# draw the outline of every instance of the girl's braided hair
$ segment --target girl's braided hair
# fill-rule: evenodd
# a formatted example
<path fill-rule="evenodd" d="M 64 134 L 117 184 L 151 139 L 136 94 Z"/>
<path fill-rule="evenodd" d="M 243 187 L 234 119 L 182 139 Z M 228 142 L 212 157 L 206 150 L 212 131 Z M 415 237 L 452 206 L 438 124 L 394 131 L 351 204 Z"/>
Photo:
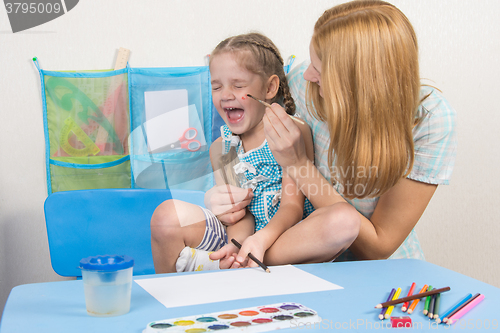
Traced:
<path fill-rule="evenodd" d="M 216 55 L 220 53 L 227 52 L 239 53 L 237 58 L 241 66 L 254 73 L 261 76 L 266 81 L 271 75 L 277 75 L 280 81 L 279 89 L 276 95 L 270 103 L 278 102 L 283 104 L 287 113 L 291 115 L 295 114 L 295 104 L 290 92 L 284 70 L 284 62 L 279 51 L 272 41 L 267 37 L 259 33 L 249 33 L 230 37 L 219 43 L 212 53 L 211 59 Z"/>

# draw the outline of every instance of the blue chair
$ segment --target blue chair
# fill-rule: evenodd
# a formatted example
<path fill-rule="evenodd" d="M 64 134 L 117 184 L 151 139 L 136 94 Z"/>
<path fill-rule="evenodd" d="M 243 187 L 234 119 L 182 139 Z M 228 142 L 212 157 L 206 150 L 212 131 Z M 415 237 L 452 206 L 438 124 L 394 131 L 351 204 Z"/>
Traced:
<path fill-rule="evenodd" d="M 52 194 L 46 199 L 44 207 L 51 262 L 54 271 L 61 276 L 81 276 L 79 265 L 81 259 L 90 256 L 110 254 L 128 255 L 134 258 L 134 275 L 154 274 L 154 268 L 151 250 L 150 220 L 154 211 L 159 204 L 168 199 L 174 198 L 203 206 L 204 192 L 183 190 L 117 189 L 97 189 L 95 190 L 81 190 L 58 192 Z"/>

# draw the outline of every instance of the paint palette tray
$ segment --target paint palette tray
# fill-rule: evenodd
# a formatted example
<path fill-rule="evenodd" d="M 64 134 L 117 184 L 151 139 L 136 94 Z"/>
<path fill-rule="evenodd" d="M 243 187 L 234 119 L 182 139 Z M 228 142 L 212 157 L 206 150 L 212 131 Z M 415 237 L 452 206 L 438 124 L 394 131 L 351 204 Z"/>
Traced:
<path fill-rule="evenodd" d="M 183 332 L 188 333 L 197 333 L 210 332 L 222 330 L 228 330 L 246 332 L 263 332 L 285 328 L 298 328 L 311 327 L 321 322 L 321 319 L 315 311 L 300 304 L 287 302 L 255 307 L 198 315 L 186 317 L 162 320 L 149 323 L 143 333 L 179 333 Z"/>

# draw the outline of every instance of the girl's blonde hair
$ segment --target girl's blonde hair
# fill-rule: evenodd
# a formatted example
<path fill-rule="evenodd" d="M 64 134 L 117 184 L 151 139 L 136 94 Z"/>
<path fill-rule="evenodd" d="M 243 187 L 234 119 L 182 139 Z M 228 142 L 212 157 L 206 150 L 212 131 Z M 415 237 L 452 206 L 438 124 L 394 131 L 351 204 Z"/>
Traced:
<path fill-rule="evenodd" d="M 316 22 L 311 44 L 321 61 L 321 82 L 324 98 L 320 97 L 318 84 L 308 84 L 308 106 L 311 113 L 317 118 L 327 123 L 330 134 L 330 144 L 328 152 L 328 162 L 330 166 L 336 165 L 330 170 L 333 182 L 338 182 L 343 187 L 342 194 L 347 198 L 362 198 L 379 196 L 386 192 L 411 171 L 414 161 L 414 147 L 412 131 L 419 102 L 420 82 L 418 60 L 418 49 L 416 35 L 407 17 L 393 5 L 382 1 L 355 1 L 330 8 Z"/>
<path fill-rule="evenodd" d="M 295 112 L 295 104 L 290 92 L 286 77 L 284 71 L 284 63 L 279 51 L 272 41 L 267 37 L 259 33 L 248 33 L 227 38 L 218 44 L 211 54 L 210 61 L 218 54 L 228 52 L 239 55 L 236 58 L 241 66 L 251 72 L 260 76 L 265 81 L 273 75 L 277 75 L 280 81 L 279 89 L 276 95 L 271 102 L 283 103 L 287 113 L 293 115 Z"/>

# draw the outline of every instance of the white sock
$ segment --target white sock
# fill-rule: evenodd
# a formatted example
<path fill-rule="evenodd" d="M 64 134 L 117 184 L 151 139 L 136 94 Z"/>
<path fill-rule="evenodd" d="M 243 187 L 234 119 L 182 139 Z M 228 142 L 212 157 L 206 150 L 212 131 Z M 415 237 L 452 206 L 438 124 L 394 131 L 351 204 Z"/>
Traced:
<path fill-rule="evenodd" d="M 214 261 L 209 258 L 209 256 L 212 252 L 201 250 L 194 249 L 189 247 L 185 247 L 181 252 L 176 262 L 176 272 L 195 271 L 219 270 L 219 260 Z"/>

